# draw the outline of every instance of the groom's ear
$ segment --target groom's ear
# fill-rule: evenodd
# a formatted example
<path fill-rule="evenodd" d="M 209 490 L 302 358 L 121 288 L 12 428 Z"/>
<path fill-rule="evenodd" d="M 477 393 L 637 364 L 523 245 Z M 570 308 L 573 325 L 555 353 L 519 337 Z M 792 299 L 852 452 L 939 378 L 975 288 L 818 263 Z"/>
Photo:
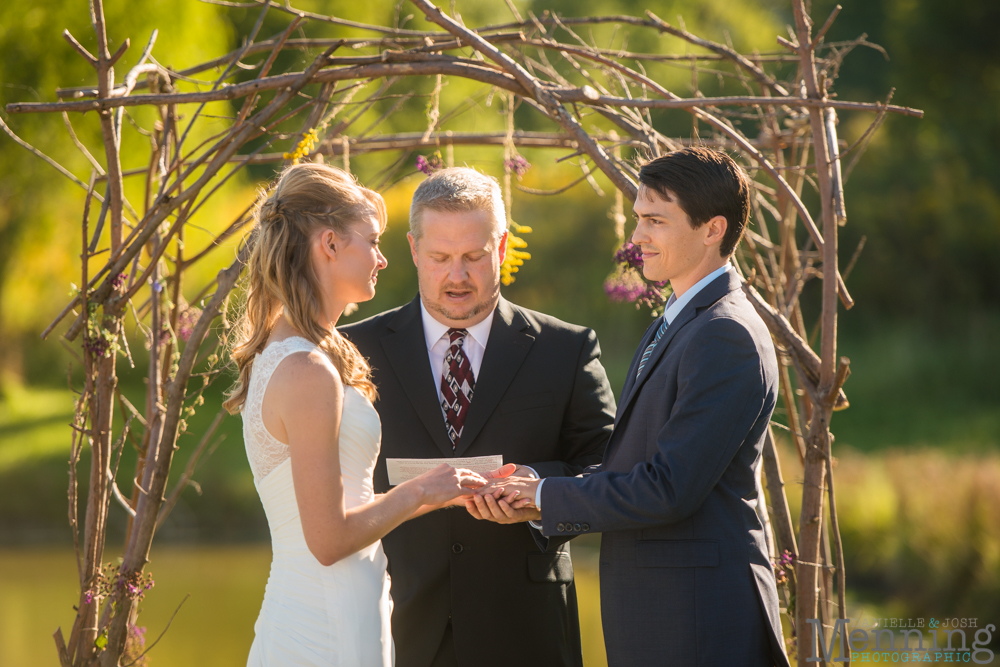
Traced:
<path fill-rule="evenodd" d="M 725 237 L 728 226 L 728 222 L 725 216 L 719 215 L 715 215 L 702 225 L 705 232 L 704 242 L 706 246 L 713 245 L 721 245 Z"/>

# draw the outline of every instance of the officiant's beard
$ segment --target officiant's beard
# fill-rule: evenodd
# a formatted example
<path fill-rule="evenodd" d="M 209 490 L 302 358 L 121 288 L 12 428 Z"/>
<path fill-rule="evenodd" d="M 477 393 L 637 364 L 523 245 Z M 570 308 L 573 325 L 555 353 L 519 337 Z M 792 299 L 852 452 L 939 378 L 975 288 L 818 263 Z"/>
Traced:
<path fill-rule="evenodd" d="M 462 322 L 473 320 L 481 321 L 496 305 L 499 299 L 500 285 L 496 284 L 487 298 L 479 300 L 469 306 L 459 307 L 450 307 L 445 304 L 446 292 L 458 290 L 468 290 L 475 294 L 476 290 L 472 284 L 462 283 L 464 284 L 449 284 L 441 287 L 435 300 L 424 299 L 424 304 L 427 309 L 453 322 Z"/>

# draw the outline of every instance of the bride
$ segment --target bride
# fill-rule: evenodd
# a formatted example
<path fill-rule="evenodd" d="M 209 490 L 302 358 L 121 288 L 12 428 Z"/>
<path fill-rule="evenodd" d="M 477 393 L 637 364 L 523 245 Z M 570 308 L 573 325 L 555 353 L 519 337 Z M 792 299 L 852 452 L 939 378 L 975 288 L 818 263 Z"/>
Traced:
<path fill-rule="evenodd" d="M 238 323 L 232 355 L 240 374 L 225 403 L 227 410 L 242 413 L 246 451 L 271 532 L 273 559 L 247 665 L 389 666 L 394 662 L 390 618 L 389 578 L 380 539 L 404 521 L 449 504 L 455 504 L 485 481 L 474 473 L 442 465 L 383 494 L 374 495 L 372 477 L 380 446 L 381 422 L 371 402 L 376 395 L 367 364 L 353 345 L 334 329 L 347 304 L 372 299 L 378 272 L 387 265 L 378 244 L 387 219 L 381 195 L 360 186 L 348 173 L 331 166 L 311 163 L 289 166 L 271 189 L 262 195 L 255 210 L 256 245 L 247 266 L 247 305 Z"/>

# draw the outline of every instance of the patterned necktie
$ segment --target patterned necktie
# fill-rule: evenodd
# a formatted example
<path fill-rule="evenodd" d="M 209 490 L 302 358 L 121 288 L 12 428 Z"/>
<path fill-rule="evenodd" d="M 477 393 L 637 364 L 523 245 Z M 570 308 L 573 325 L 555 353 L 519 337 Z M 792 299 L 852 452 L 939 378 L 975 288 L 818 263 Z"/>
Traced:
<path fill-rule="evenodd" d="M 646 348 L 642 356 L 636 375 L 636 380 L 638 378 L 656 346 L 666 331 L 669 325 L 664 317 L 663 321 L 656 334 L 653 340 Z"/>
<path fill-rule="evenodd" d="M 463 350 L 464 341 L 468 333 L 466 329 L 448 329 L 450 345 L 445 358 L 441 386 L 443 399 L 441 405 L 445 418 L 447 432 L 454 449 L 462 433 L 473 395 L 475 379 L 471 365 Z"/>

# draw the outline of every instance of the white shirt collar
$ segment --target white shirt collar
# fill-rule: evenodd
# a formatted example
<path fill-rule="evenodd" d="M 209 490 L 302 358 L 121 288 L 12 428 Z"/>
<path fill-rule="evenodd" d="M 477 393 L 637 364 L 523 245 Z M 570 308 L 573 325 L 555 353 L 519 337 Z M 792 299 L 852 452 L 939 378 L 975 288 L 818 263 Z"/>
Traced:
<path fill-rule="evenodd" d="M 672 294 L 668 302 L 663 317 L 669 325 L 685 306 L 705 287 L 730 269 L 730 262 L 727 261 L 723 266 L 702 278 L 679 298 Z"/>
<path fill-rule="evenodd" d="M 449 326 L 438 321 L 426 308 L 421 298 L 419 301 L 426 345 L 429 350 L 442 338 L 447 334 Z M 495 307 L 483 321 L 471 326 L 465 327 L 471 337 L 485 350 L 496 309 Z"/>

